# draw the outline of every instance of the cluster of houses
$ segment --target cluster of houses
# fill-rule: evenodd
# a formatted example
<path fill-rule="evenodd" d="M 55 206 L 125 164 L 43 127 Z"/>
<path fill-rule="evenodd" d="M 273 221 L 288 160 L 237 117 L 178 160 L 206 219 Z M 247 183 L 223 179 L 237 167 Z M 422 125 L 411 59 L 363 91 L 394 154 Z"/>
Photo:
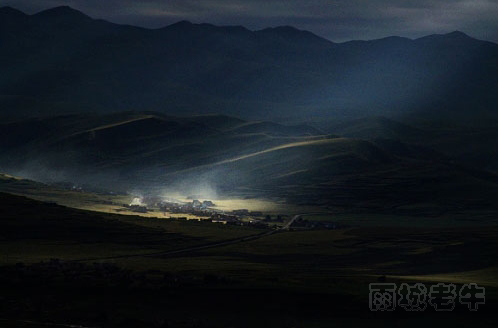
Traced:
<path fill-rule="evenodd" d="M 188 213 L 197 212 L 204 213 L 208 212 L 209 208 L 216 206 L 212 201 L 207 200 L 201 201 L 197 200 L 193 200 L 192 202 L 181 204 L 178 203 L 164 202 L 157 204 L 159 209 L 164 212 L 179 213 Z"/>
<path fill-rule="evenodd" d="M 201 201 L 197 199 L 192 200 L 191 202 L 183 203 L 172 200 L 166 201 L 157 197 L 147 197 L 141 198 L 137 197 L 129 204 L 123 204 L 128 210 L 139 213 L 146 213 L 152 209 L 162 211 L 166 217 L 167 213 L 178 214 L 187 214 L 195 216 L 199 220 L 225 224 L 238 225 L 265 226 L 277 226 L 273 223 L 284 223 L 284 218 L 281 214 L 273 218 L 269 215 L 265 215 L 259 211 L 251 211 L 247 209 L 239 209 L 228 212 L 223 211 L 213 208 L 216 206 L 212 201 L 208 200 Z M 318 222 L 310 221 L 300 218 L 293 222 L 292 229 L 296 230 L 323 229 L 339 229 L 339 225 L 333 222 Z M 183 220 L 189 220 L 187 216 L 170 216 L 170 219 Z"/>
<path fill-rule="evenodd" d="M 257 218 L 264 216 L 262 212 L 252 211 L 245 209 L 241 209 L 228 212 L 217 210 L 212 207 L 217 206 L 211 201 L 207 200 L 201 201 L 195 199 L 191 202 L 182 204 L 176 203 L 162 203 L 159 207 L 161 211 L 177 214 L 182 213 L 194 215 L 200 217 L 204 217 L 211 222 L 227 224 L 242 225 L 246 223 L 254 224 L 262 220 Z M 242 220 L 247 219 L 249 220 Z"/>
<path fill-rule="evenodd" d="M 229 212 L 222 211 L 212 208 L 216 206 L 212 201 L 208 200 L 201 201 L 197 199 L 192 200 L 191 202 L 183 203 L 172 201 L 165 201 L 157 197 L 135 197 L 130 204 L 123 204 L 123 207 L 131 211 L 138 213 L 146 213 L 152 209 L 157 209 L 166 215 L 166 213 L 179 214 L 188 214 L 217 223 L 241 225 L 248 223 L 249 224 L 256 224 L 262 222 L 263 213 L 258 211 L 250 211 L 247 209 L 240 209 Z M 187 219 L 187 217 L 176 217 L 176 219 Z"/>
<path fill-rule="evenodd" d="M 272 217 L 269 215 L 264 216 L 263 212 L 255 211 L 251 211 L 247 209 L 240 209 L 227 212 L 216 209 L 214 203 L 209 200 L 202 201 L 195 199 L 190 202 L 184 203 L 172 200 L 166 201 L 157 197 L 148 197 L 140 198 L 136 197 L 130 204 L 123 204 L 128 210 L 139 213 L 146 213 L 151 210 L 159 211 L 163 212 L 166 217 L 168 213 L 175 214 L 187 214 L 195 216 L 195 219 L 189 218 L 189 216 L 169 216 L 170 219 L 179 220 L 195 220 L 201 221 L 235 225 L 248 225 L 258 227 L 277 227 L 279 223 L 285 222 L 283 215 L 279 215 Z M 292 223 L 291 230 L 339 229 L 343 227 L 334 222 L 319 222 L 311 221 L 301 218 L 299 218 Z"/>

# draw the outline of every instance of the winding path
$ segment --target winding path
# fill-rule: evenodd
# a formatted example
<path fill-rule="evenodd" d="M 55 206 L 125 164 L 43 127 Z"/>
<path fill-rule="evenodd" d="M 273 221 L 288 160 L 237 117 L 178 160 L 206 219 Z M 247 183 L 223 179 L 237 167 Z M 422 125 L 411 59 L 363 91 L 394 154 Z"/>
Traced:
<path fill-rule="evenodd" d="M 210 243 L 207 244 L 180 249 L 159 252 L 140 254 L 130 254 L 115 256 L 104 257 L 94 258 L 88 258 L 75 260 L 75 262 L 82 262 L 102 260 L 109 260 L 125 258 L 140 257 L 150 257 L 165 256 L 174 255 L 191 252 L 213 248 L 231 245 L 255 240 L 275 234 L 281 232 L 289 230 L 294 221 L 302 215 L 294 215 L 292 219 L 279 229 L 271 230 L 267 231 L 257 234 L 223 241 Z"/>

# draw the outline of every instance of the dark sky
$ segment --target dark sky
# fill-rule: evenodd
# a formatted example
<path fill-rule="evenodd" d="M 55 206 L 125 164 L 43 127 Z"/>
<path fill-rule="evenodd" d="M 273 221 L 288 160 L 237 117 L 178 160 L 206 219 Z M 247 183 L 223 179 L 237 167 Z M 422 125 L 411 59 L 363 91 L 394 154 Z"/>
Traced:
<path fill-rule="evenodd" d="M 413 38 L 435 33 L 444 33 L 459 30 L 477 38 L 498 42 L 498 0 L 141 0 L 0 0 L 0 6 L 9 5 L 30 14 L 49 8 L 61 5 L 68 5 L 95 18 L 101 18 L 117 23 L 123 23 L 154 28 L 161 27 L 184 19 L 197 23 L 210 23 L 218 25 L 243 25 L 253 30 L 278 25 L 289 25 L 308 30 L 334 41 L 344 41 L 354 39 L 370 39 L 396 35 Z"/>

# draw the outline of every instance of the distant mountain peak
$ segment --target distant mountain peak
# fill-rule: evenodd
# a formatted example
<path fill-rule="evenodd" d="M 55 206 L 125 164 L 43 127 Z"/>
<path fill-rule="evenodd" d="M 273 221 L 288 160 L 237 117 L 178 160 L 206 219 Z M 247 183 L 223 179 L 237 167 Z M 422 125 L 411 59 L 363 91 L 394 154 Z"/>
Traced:
<path fill-rule="evenodd" d="M 445 36 L 452 37 L 460 37 L 471 38 L 470 36 L 463 32 L 458 30 L 451 32 L 445 35 Z"/>
<path fill-rule="evenodd" d="M 186 20 L 183 20 L 178 22 L 162 28 L 162 30 L 185 31 L 198 31 L 198 32 L 202 31 L 207 32 L 205 31 L 212 32 L 222 32 L 234 34 L 238 34 L 251 33 L 248 29 L 242 26 L 220 26 L 207 23 L 196 24 Z"/>
<path fill-rule="evenodd" d="M 34 17 L 51 19 L 55 19 L 86 20 L 90 20 L 91 18 L 85 14 L 69 6 L 60 6 L 42 11 L 32 16 Z"/>
<path fill-rule="evenodd" d="M 267 28 L 254 32 L 258 34 L 265 35 L 276 36 L 286 38 L 297 38 L 303 40 L 312 40 L 313 42 L 317 42 L 329 44 L 334 43 L 331 41 L 323 38 L 309 31 L 305 30 L 301 30 L 295 27 L 287 25 L 279 26 Z"/>
<path fill-rule="evenodd" d="M 415 40 L 418 41 L 425 41 L 430 40 L 450 42 L 472 41 L 477 41 L 477 39 L 475 39 L 465 33 L 457 30 L 452 32 L 444 34 L 434 34 L 422 37 L 418 39 Z"/>
<path fill-rule="evenodd" d="M 248 29 L 240 25 L 234 25 L 218 26 L 216 25 L 203 23 L 203 24 L 198 25 L 200 26 L 217 29 L 232 32 L 250 32 Z"/>
<path fill-rule="evenodd" d="M 389 37 L 379 38 L 381 39 L 371 40 L 374 41 L 395 41 L 393 42 L 402 41 L 410 41 L 412 40 L 406 37 L 396 36 L 387 36 Z"/>
<path fill-rule="evenodd" d="M 284 25 L 280 26 L 277 26 L 272 29 L 276 31 L 294 32 L 301 32 L 301 30 L 300 30 L 295 27 L 288 25 Z"/>
<path fill-rule="evenodd" d="M 0 8 L 0 13 L 7 12 L 20 12 L 20 11 L 10 6 L 3 6 L 1 7 Z"/>
<path fill-rule="evenodd" d="M 194 25 L 193 23 L 187 20 L 182 20 L 180 21 L 179 21 L 170 25 L 166 26 L 166 28 L 190 27 Z"/>
<path fill-rule="evenodd" d="M 9 6 L 2 6 L 4 7 L 0 7 L 0 16 L 26 16 L 26 14 L 21 11 L 18 10 Z"/>
<path fill-rule="evenodd" d="M 286 25 L 282 26 L 279 26 L 267 28 L 263 29 L 257 32 L 266 33 L 274 33 L 293 34 L 298 34 L 306 31 L 300 30 L 292 26 Z"/>

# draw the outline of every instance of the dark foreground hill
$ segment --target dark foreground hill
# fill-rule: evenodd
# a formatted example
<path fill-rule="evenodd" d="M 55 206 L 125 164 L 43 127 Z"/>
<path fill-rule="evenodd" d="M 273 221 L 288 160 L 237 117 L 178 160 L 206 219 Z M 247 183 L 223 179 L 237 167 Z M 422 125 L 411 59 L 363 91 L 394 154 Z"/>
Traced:
<path fill-rule="evenodd" d="M 168 250 L 184 249 L 195 243 L 205 243 L 261 233 L 247 227 L 114 215 L 76 210 L 0 193 L 0 286 L 1 290 L 0 325 L 4 327 L 179 327 L 329 327 L 332 321 L 349 326 L 390 327 L 417 327 L 428 322 L 444 327 L 467 326 L 478 323 L 482 327 L 496 327 L 497 273 L 495 260 L 497 255 L 496 226 L 432 227 L 386 227 L 378 220 L 377 227 L 283 232 L 231 245 L 164 256 Z M 457 303 L 454 311 L 443 317 L 430 306 L 414 315 L 398 307 L 395 312 L 370 312 L 369 307 L 369 282 L 424 282 L 428 288 L 437 282 L 455 283 L 459 291 L 462 284 L 472 282 L 486 288 L 486 304 L 480 304 L 477 313 L 470 312 L 465 304 Z"/>
<path fill-rule="evenodd" d="M 429 36 L 414 40 L 394 36 L 378 40 L 334 43 L 307 32 L 290 27 L 281 27 L 252 31 L 239 26 L 220 27 L 207 24 L 179 23 L 155 30 L 113 24 L 102 20 L 96 20 L 68 7 L 58 7 L 33 15 L 28 15 L 11 8 L 0 8 L 0 100 L 1 110 L 10 114 L 57 113 L 87 111 L 153 110 L 170 114 L 221 113 L 257 119 L 287 118 L 292 119 L 345 116 L 350 117 L 378 115 L 398 117 L 407 115 L 459 119 L 496 116 L 498 76 L 498 45 L 474 39 L 461 32 Z"/>

